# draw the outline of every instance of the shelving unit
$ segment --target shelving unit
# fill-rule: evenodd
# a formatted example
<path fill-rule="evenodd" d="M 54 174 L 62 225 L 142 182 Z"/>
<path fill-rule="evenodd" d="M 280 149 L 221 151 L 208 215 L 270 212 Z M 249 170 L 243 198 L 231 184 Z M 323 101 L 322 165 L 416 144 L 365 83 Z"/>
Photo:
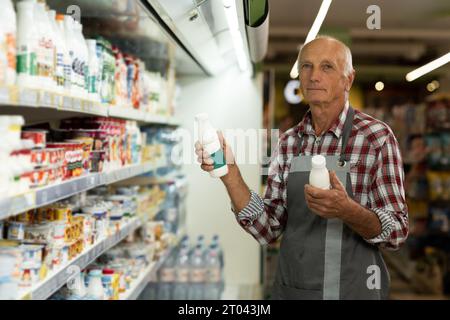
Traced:
<path fill-rule="evenodd" d="M 59 13 L 70 14 L 66 9 L 70 6 L 79 7 L 82 12 L 83 35 L 87 38 L 95 39 L 101 37 L 120 49 L 125 54 L 129 54 L 146 63 L 146 71 L 159 73 L 168 87 L 161 87 L 157 93 L 161 95 L 159 101 L 152 97 L 152 104 L 145 105 L 153 112 L 148 112 L 121 105 L 108 105 L 47 91 L 14 86 L 10 87 L 0 87 L 0 114 L 5 115 L 20 115 L 24 117 L 26 126 L 39 125 L 45 123 L 52 128 L 58 125 L 58 121 L 73 117 L 94 116 L 109 117 L 137 121 L 139 126 L 179 127 L 181 120 L 164 114 L 173 114 L 173 106 L 170 102 L 175 76 L 175 46 L 183 52 L 177 57 L 186 65 L 193 65 L 196 69 L 200 66 L 166 27 L 160 22 L 145 0 L 131 1 L 126 9 L 121 5 L 80 0 L 74 2 L 46 0 L 47 5 Z M 100 173 L 90 173 L 80 177 L 28 191 L 22 194 L 0 199 L 0 221 L 32 209 L 48 205 L 75 195 L 101 186 L 113 184 L 156 171 L 166 166 L 159 161 L 132 165 L 122 168 Z M 119 231 L 87 248 L 80 254 L 66 264 L 48 272 L 45 279 L 29 288 L 19 290 L 19 299 L 32 300 L 43 300 L 49 298 L 69 281 L 76 271 L 84 269 L 104 253 L 116 245 L 157 215 L 162 210 L 162 206 L 156 206 L 146 213 L 146 219 L 136 217 L 128 219 Z M 171 247 L 162 254 L 157 261 L 151 263 L 132 284 L 132 288 L 122 295 L 126 300 L 137 299 L 149 281 L 156 280 L 157 271 L 175 248 Z M 132 6 L 132 12 L 127 10 Z M 172 180 L 176 177 L 167 177 Z M 105 22 L 109 27 L 104 27 Z"/>
<path fill-rule="evenodd" d="M 173 253 L 174 247 L 171 247 L 164 252 L 158 260 L 151 263 L 143 270 L 138 278 L 134 280 L 129 290 L 128 290 L 120 296 L 120 300 L 136 300 L 143 291 L 148 283 L 151 281 L 157 281 L 157 272 L 162 265 L 168 257 Z"/>
<path fill-rule="evenodd" d="M 20 294 L 21 299 L 28 300 L 44 300 L 49 298 L 56 291 L 66 284 L 76 270 L 81 270 L 88 266 L 92 262 L 103 253 L 117 244 L 138 228 L 144 223 L 138 218 L 133 218 L 117 233 L 99 242 L 88 248 L 80 255 L 66 265 L 48 275 L 45 280 L 32 287 Z"/>
<path fill-rule="evenodd" d="M 156 170 L 159 168 L 151 163 L 144 163 L 146 164 L 133 165 L 110 172 L 100 173 L 93 173 L 74 179 L 62 183 L 31 190 L 27 193 L 4 199 L 0 201 L 0 219 L 4 219 L 31 209 L 40 207 L 60 200 L 71 196 L 103 185 L 110 184 Z"/>
<path fill-rule="evenodd" d="M 53 111 L 80 113 L 86 115 L 112 117 L 129 120 L 135 120 L 143 123 L 175 126 L 179 126 L 179 121 L 171 117 L 160 115 L 149 114 L 141 110 L 134 109 L 130 107 L 111 105 L 107 105 L 71 97 L 63 96 L 49 92 L 22 88 L 15 87 L 7 88 L 0 88 L 0 107 L 8 107 L 21 108 L 25 107 L 38 109 L 44 112 L 49 109 Z M 19 111 L 17 108 L 13 110 Z"/>

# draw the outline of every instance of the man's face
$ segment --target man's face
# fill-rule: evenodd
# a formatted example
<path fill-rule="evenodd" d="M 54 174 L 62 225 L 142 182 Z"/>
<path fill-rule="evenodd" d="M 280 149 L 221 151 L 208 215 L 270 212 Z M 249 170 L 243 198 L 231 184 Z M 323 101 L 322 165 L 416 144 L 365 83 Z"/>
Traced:
<path fill-rule="evenodd" d="M 341 45 L 337 42 L 326 39 L 317 39 L 306 46 L 302 51 L 300 58 L 299 65 L 301 89 L 306 100 L 312 105 L 325 104 L 338 100 L 344 101 L 346 91 L 349 91 L 354 77 L 352 73 L 347 78 L 344 74 L 345 66 L 345 54 Z"/>

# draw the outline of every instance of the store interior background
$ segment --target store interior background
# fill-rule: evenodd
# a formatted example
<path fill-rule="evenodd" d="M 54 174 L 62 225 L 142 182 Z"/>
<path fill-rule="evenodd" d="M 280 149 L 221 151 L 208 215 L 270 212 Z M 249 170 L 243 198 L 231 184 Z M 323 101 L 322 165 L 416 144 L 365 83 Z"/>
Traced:
<path fill-rule="evenodd" d="M 448 225 L 449 213 L 449 184 L 444 182 L 438 187 L 440 194 L 431 194 L 432 177 L 426 173 L 432 169 L 426 159 L 441 157 L 442 163 L 433 167 L 433 171 L 448 175 L 448 146 L 442 146 L 442 151 L 431 150 L 429 156 L 421 159 L 417 155 L 424 155 L 427 133 L 448 134 L 450 79 L 450 66 L 446 65 L 412 82 L 405 81 L 405 74 L 450 51 L 450 3 L 446 1 L 362 1 L 340 0 L 332 3 L 319 33 L 333 36 L 345 42 L 351 48 L 356 77 L 350 96 L 351 105 L 388 123 L 393 129 L 401 145 L 407 177 L 406 192 L 410 213 L 410 237 L 400 251 L 384 253 L 392 278 L 392 299 L 445 299 L 450 292 L 449 259 L 448 253 L 450 242 Z M 298 53 L 299 45 L 303 43 L 320 6 L 320 1 L 277 0 L 270 2 L 269 46 L 265 60 L 260 68 L 265 76 L 261 83 L 259 74 L 252 82 L 239 75 L 239 81 L 230 69 L 214 79 L 206 79 L 211 85 L 208 94 L 202 93 L 194 104 L 195 84 L 183 87 L 185 95 L 180 104 L 186 127 L 193 126 L 191 115 L 198 111 L 208 111 L 215 125 L 220 128 L 259 128 L 263 117 L 265 128 L 277 128 L 283 131 L 299 122 L 307 108 L 304 102 L 293 104 L 286 100 L 284 90 L 290 80 L 289 73 Z M 192 236 L 217 232 L 223 241 L 226 262 L 225 271 L 227 285 L 242 291 L 239 297 L 248 298 L 268 297 L 276 266 L 277 244 L 261 249 L 254 240 L 237 226 L 229 208 L 229 201 L 222 185 L 206 176 L 194 165 L 186 168 L 192 186 L 188 202 L 187 228 Z M 259 168 L 250 165 L 243 167 L 243 175 L 251 188 L 264 190 L 264 177 L 259 176 Z M 369 14 L 365 12 L 371 4 L 377 4 L 381 9 L 381 30 L 369 30 L 366 25 Z M 430 126 L 429 110 L 447 104 L 447 116 L 434 128 Z M 263 88 L 264 109 L 260 108 L 261 94 L 251 88 L 262 83 Z M 374 87 L 379 80 L 385 84 L 380 92 Z M 209 192 L 199 192 L 200 188 Z"/>

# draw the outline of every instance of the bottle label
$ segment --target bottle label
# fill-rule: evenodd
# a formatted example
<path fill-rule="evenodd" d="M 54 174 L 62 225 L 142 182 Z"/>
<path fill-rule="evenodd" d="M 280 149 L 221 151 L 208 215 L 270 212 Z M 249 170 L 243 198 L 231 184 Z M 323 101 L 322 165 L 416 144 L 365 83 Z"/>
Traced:
<path fill-rule="evenodd" d="M 163 282 L 171 282 L 175 281 L 175 269 L 173 268 L 162 268 L 160 274 L 160 281 Z"/>
<path fill-rule="evenodd" d="M 218 268 L 212 268 L 208 270 L 208 282 L 215 283 L 220 282 L 221 280 L 221 270 Z"/>
<path fill-rule="evenodd" d="M 193 270 L 192 269 L 191 277 L 191 281 L 195 283 L 204 282 L 206 277 L 206 270 L 202 268 L 197 268 Z"/>
<path fill-rule="evenodd" d="M 225 155 L 223 149 L 219 149 L 219 150 L 212 154 L 211 155 L 212 160 L 213 158 L 214 164 L 214 169 L 217 169 L 223 167 L 225 164 L 226 166 Z"/>
<path fill-rule="evenodd" d="M 26 53 L 18 54 L 17 57 L 17 72 L 19 73 L 31 75 L 37 75 L 37 60 L 36 53 L 32 52 L 34 53 L 24 52 Z"/>
<path fill-rule="evenodd" d="M 185 283 L 189 282 L 189 269 L 185 268 L 181 268 L 177 270 L 177 282 L 181 283 Z"/>

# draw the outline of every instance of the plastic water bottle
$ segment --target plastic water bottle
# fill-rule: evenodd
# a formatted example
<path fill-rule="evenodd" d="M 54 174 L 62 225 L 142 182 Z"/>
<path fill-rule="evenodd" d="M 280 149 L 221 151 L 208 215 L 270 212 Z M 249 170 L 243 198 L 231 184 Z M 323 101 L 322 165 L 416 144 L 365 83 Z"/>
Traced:
<path fill-rule="evenodd" d="M 210 155 L 214 162 L 214 170 L 210 172 L 211 177 L 218 178 L 222 177 L 228 173 L 228 167 L 225 160 L 225 156 L 218 136 L 216 131 L 210 123 L 208 115 L 206 113 L 202 113 L 195 116 L 198 126 L 198 135 L 200 144 L 201 144 L 206 152 Z"/>
<path fill-rule="evenodd" d="M 205 266 L 202 246 L 201 244 L 197 244 L 190 257 L 190 286 L 188 296 L 188 300 L 202 300 L 204 297 L 203 290 L 204 292 L 204 286 L 206 278 L 206 270 Z"/>
<path fill-rule="evenodd" d="M 220 244 L 219 235 L 215 234 L 212 239 L 211 246 L 215 245 L 216 247 L 217 252 L 219 259 L 221 267 L 222 269 L 224 266 L 224 257 L 223 250 Z"/>
<path fill-rule="evenodd" d="M 206 267 L 207 273 L 204 295 L 205 299 L 212 300 L 219 300 L 221 295 L 223 278 L 222 273 L 222 269 L 221 264 L 218 253 L 218 248 L 216 244 L 212 244 L 209 249 L 207 254 L 205 263 Z"/>
<path fill-rule="evenodd" d="M 189 260 L 189 248 L 187 244 L 182 244 L 178 253 L 176 260 L 176 281 L 174 285 L 173 294 L 173 300 L 188 300 L 189 286 L 190 267 Z"/>
<path fill-rule="evenodd" d="M 175 280 L 175 269 L 174 267 L 175 263 L 175 259 L 172 254 L 166 261 L 163 265 L 159 271 L 159 284 L 157 292 L 157 300 L 168 300 L 172 299 L 172 294 L 173 284 Z"/>
<path fill-rule="evenodd" d="M 312 169 L 310 173 L 309 179 L 310 185 L 318 188 L 325 189 L 330 189 L 330 182 L 329 173 L 326 167 L 326 158 L 321 155 L 314 155 L 311 160 L 312 164 Z"/>

